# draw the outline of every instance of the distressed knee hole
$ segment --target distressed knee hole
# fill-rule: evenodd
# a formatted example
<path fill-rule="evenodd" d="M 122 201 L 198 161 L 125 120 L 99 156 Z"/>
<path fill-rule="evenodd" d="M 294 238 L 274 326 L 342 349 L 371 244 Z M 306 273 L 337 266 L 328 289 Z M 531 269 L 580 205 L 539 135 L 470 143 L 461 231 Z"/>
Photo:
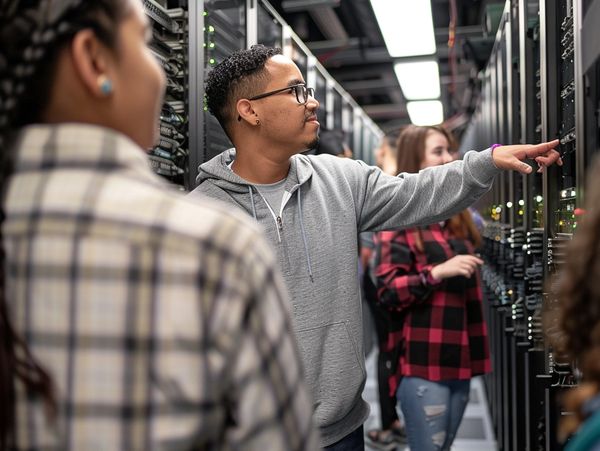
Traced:
<path fill-rule="evenodd" d="M 443 405 L 432 405 L 424 406 L 424 411 L 426 416 L 428 417 L 432 417 L 442 415 L 446 410 L 446 405 L 442 404 Z"/>
<path fill-rule="evenodd" d="M 446 432 L 445 431 L 441 431 L 432 435 L 432 440 L 433 444 L 441 448 L 445 441 L 446 436 Z"/>

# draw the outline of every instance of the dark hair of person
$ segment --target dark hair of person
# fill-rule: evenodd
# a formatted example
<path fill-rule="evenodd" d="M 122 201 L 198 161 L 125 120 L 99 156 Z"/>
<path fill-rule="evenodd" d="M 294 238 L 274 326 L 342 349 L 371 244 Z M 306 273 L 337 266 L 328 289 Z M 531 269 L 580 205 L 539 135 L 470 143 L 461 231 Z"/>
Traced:
<path fill-rule="evenodd" d="M 5 218 L 3 207 L 8 181 L 12 173 L 13 159 L 11 152 L 11 144 L 17 131 L 22 127 L 40 121 L 43 113 L 47 108 L 59 54 L 78 32 L 84 29 L 92 29 L 99 40 L 109 48 L 117 49 L 118 25 L 128 13 L 128 2 L 121 0 L 64 0 L 60 1 L 40 0 L 0 0 L 0 192 L 2 203 L 0 210 L 0 227 Z M 54 412 L 56 408 L 51 378 L 35 359 L 23 338 L 19 336 L 11 323 L 6 296 L 5 253 L 0 229 L 0 311 L 0 450 L 7 449 L 10 435 L 14 426 L 15 383 L 18 378 L 29 394 L 43 397 L 50 412 Z"/>
<path fill-rule="evenodd" d="M 344 155 L 345 144 L 344 139 L 344 134 L 342 130 L 334 130 L 323 128 L 319 132 L 319 139 L 318 144 L 315 150 L 315 155 L 328 154 L 335 156 Z"/>
<path fill-rule="evenodd" d="M 225 131 L 229 135 L 230 124 L 238 117 L 235 109 L 235 104 L 239 99 L 252 97 L 261 93 L 260 91 L 268 82 L 267 74 L 264 70 L 267 60 L 274 56 L 283 53 L 280 48 L 265 47 L 265 45 L 253 45 L 250 49 L 237 51 L 213 68 L 207 77 L 206 86 L 206 101 L 208 109 L 217 119 Z"/>
<path fill-rule="evenodd" d="M 569 246 L 566 259 L 555 282 L 554 291 L 558 300 L 556 307 L 545 312 L 545 329 L 557 356 L 575 361 L 583 376 L 583 382 L 576 388 L 569 391 L 564 398 L 565 407 L 575 413 L 561 420 L 560 431 L 563 438 L 573 433 L 585 418 L 582 408 L 584 402 L 598 393 L 600 385 L 600 285 L 598 281 L 600 274 L 600 182 L 600 159 L 597 158 L 586 176 L 588 181 L 585 197 L 586 209 Z"/>
<path fill-rule="evenodd" d="M 456 150 L 456 142 L 451 133 L 441 126 L 421 126 L 409 125 L 402 130 L 397 140 L 397 172 L 415 173 L 419 171 L 425 155 L 426 139 L 430 133 L 435 132 L 442 134 L 447 140 L 451 151 Z M 468 210 L 464 210 L 448 220 L 447 226 L 453 236 L 471 241 L 475 248 L 479 247 L 482 241 L 481 236 L 472 218 L 471 214 Z M 416 246 L 419 251 L 424 252 L 423 243 L 420 234 L 416 234 Z"/>

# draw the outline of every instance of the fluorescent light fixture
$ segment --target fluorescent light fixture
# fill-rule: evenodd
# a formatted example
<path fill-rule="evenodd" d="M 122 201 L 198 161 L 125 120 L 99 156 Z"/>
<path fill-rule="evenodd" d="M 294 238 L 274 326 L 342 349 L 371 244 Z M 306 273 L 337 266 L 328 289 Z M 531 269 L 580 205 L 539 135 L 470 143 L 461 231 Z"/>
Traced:
<path fill-rule="evenodd" d="M 440 97 L 440 83 L 438 62 L 433 61 L 422 61 L 418 62 L 413 62 L 397 63 L 393 66 L 404 95 L 407 100 L 436 99 Z"/>
<path fill-rule="evenodd" d="M 434 54 L 436 50 L 431 4 L 431 0 L 370 0 L 390 56 L 395 57 L 403 57 Z"/>
<path fill-rule="evenodd" d="M 429 100 L 427 101 L 413 101 L 407 103 L 407 109 L 411 122 L 415 125 L 437 125 L 443 123 L 443 110 L 442 103 L 438 100 Z"/>

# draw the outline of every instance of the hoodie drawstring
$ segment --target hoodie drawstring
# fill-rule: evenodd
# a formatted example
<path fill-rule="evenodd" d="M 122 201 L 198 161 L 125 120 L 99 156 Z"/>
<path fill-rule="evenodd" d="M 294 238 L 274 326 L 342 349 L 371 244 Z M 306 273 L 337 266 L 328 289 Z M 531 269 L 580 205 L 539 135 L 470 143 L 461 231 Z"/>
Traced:
<path fill-rule="evenodd" d="M 254 219 L 255 220 L 257 221 L 257 218 L 255 206 L 253 192 L 252 187 L 253 186 L 249 185 L 248 186 L 250 197 L 251 204 L 252 206 L 252 211 Z"/>
<path fill-rule="evenodd" d="M 300 221 L 301 229 L 305 252 L 307 260 L 308 270 L 310 281 L 314 283 L 314 280 L 312 270 L 310 255 L 308 249 L 307 241 L 303 221 L 302 205 L 301 198 L 301 187 L 298 187 L 297 191 L 298 195 L 298 205 Z"/>

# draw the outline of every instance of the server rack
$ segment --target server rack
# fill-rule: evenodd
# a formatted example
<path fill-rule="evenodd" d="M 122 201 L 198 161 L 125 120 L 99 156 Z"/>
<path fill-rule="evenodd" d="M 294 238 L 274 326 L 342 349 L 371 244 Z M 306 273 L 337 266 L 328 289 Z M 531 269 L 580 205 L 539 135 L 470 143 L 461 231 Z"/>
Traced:
<path fill-rule="evenodd" d="M 210 70 L 232 52 L 260 43 L 269 46 L 277 46 L 298 65 L 308 85 L 315 88 L 315 95 L 321 105 L 317 113 L 320 123 L 329 128 L 341 128 L 345 133 L 347 143 L 354 152 L 355 158 L 362 158 L 369 163 L 373 162 L 372 150 L 378 143 L 383 133 L 341 86 L 331 77 L 327 71 L 271 5 L 266 0 L 209 0 L 188 2 L 180 1 L 189 5 L 189 23 L 187 27 L 189 87 L 187 96 L 189 123 L 189 156 L 187 168 L 186 189 L 194 188 L 199 165 L 231 146 L 231 142 L 216 120 L 207 110 L 204 100 L 204 82 Z"/>
<path fill-rule="evenodd" d="M 586 170 L 600 146 L 599 117 L 600 106 L 599 45 L 600 0 L 508 0 L 506 4 L 490 61 L 482 76 L 483 83 L 479 105 L 466 133 L 469 147 L 486 147 L 493 142 L 536 142 L 560 138 L 564 165 L 526 176 L 511 174 L 499 176 L 486 209 L 490 220 L 485 233 L 485 266 L 483 272 L 494 367 L 494 373 L 486 379 L 493 420 L 499 446 L 503 450 L 556 450 L 563 448 L 556 438 L 557 422 L 562 415 L 567 415 L 556 401 L 561 392 L 577 383 L 575 365 L 555 353 L 544 332 L 552 332 L 552 323 L 542 326 L 542 312 L 554 308 L 556 301 L 548 288 L 564 263 L 565 247 L 577 229 Z"/>
<path fill-rule="evenodd" d="M 203 95 L 205 78 L 213 67 L 221 62 L 232 53 L 246 47 L 247 35 L 258 28 L 250 26 L 249 16 L 246 12 L 246 1 L 231 1 L 225 2 L 205 1 L 201 15 L 203 22 L 201 29 L 199 23 L 195 26 L 203 31 L 202 39 L 203 55 L 203 67 L 198 68 L 203 75 L 201 84 L 196 95 Z M 232 147 L 230 140 L 214 116 L 208 110 L 203 104 L 203 114 L 198 118 L 200 123 L 195 126 L 202 130 L 203 142 L 203 148 L 199 149 L 201 157 L 199 163 L 206 161 L 217 155 L 226 149 Z M 254 20 L 258 20 L 255 15 Z"/>
<path fill-rule="evenodd" d="M 383 133 L 339 84 L 333 78 L 267 1 L 243 0 L 209 0 L 189 2 L 185 0 L 144 0 L 145 10 L 153 25 L 153 39 L 150 45 L 152 51 L 165 70 L 168 79 L 167 94 L 161 116 L 159 144 L 148 153 L 151 167 L 181 190 L 190 190 L 195 188 L 199 165 L 233 145 L 217 121 L 208 111 L 204 97 L 204 84 L 209 71 L 231 53 L 258 43 L 270 46 L 277 46 L 298 65 L 309 86 L 313 86 L 321 107 L 317 113 L 320 123 L 329 128 L 338 128 L 344 131 L 346 141 L 356 157 L 373 164 L 372 150 L 377 146 Z"/>
<path fill-rule="evenodd" d="M 144 7 L 152 25 L 153 38 L 150 44 L 150 49 L 164 69 L 167 77 L 167 87 L 165 101 L 162 108 L 159 127 L 160 131 L 159 141 L 155 147 L 149 151 L 149 160 L 151 168 L 157 173 L 163 176 L 183 191 L 189 186 L 187 176 L 189 172 L 189 161 L 187 124 L 188 120 L 187 85 L 188 68 L 187 51 L 188 46 L 187 33 L 187 11 L 180 7 L 168 9 L 154 0 L 144 0 Z"/>

